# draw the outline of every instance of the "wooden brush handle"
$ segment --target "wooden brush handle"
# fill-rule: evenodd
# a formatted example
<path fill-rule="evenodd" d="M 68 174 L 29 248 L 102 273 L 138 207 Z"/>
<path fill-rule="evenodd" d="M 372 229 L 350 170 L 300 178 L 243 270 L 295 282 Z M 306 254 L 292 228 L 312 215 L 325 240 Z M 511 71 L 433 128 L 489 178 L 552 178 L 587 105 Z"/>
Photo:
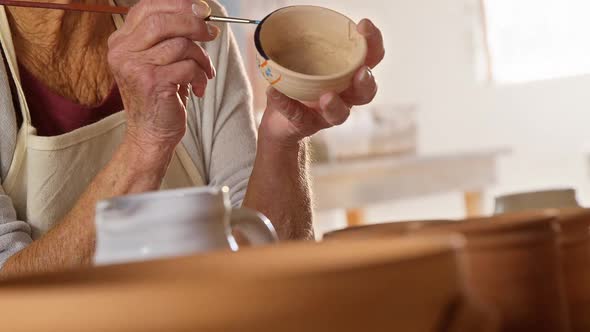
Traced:
<path fill-rule="evenodd" d="M 0 0 L 0 5 L 9 6 L 21 7 L 38 8 L 55 9 L 72 11 L 89 12 L 103 13 L 116 14 L 127 14 L 129 10 L 129 7 L 114 6 L 102 5 L 95 5 L 75 3 L 63 4 L 58 3 L 38 2 L 29 1 L 11 0 Z"/>
<path fill-rule="evenodd" d="M 38 8 L 85 12 L 103 13 L 114 14 L 120 14 L 127 15 L 130 9 L 131 8 L 122 6 L 94 5 L 87 4 L 73 3 L 66 4 L 41 2 L 14 0 L 0 0 L 0 6 L 8 6 L 21 7 Z M 230 17 L 214 16 L 210 16 L 204 19 L 210 21 L 232 23 L 254 24 L 258 24 L 261 22 L 257 20 Z"/>

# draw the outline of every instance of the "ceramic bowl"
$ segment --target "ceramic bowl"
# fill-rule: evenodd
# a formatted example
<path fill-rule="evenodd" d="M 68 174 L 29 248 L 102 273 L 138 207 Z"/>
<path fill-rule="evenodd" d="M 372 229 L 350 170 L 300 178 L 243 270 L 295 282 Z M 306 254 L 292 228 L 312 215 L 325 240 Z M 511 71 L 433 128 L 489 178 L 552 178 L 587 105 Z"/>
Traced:
<path fill-rule="evenodd" d="M 267 16 L 259 25 L 255 34 L 255 41 L 257 52 L 257 64 L 264 78 L 275 88 L 289 97 L 302 101 L 316 102 L 322 94 L 328 92 L 340 93 L 348 88 L 355 73 L 364 64 L 367 53 L 367 44 L 365 38 L 358 32 L 356 23 L 349 18 L 332 10 L 315 6 L 293 6 L 280 9 Z"/>

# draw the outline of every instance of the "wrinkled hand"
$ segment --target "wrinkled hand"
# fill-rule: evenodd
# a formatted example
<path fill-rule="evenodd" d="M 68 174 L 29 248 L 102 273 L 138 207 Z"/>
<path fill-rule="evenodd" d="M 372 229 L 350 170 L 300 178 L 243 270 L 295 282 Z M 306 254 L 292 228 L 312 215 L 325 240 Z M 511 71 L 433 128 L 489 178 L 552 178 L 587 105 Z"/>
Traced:
<path fill-rule="evenodd" d="M 293 145 L 305 138 L 313 135 L 321 130 L 342 124 L 348 119 L 352 107 L 370 103 L 374 98 L 378 90 L 377 84 L 371 70 L 379 64 L 384 57 L 385 53 L 381 31 L 368 19 L 363 19 L 358 26 L 358 31 L 366 38 L 368 46 L 368 52 L 365 65 L 358 70 L 349 89 L 339 95 L 335 93 L 329 93 L 322 95 L 317 103 L 311 104 L 305 104 L 288 97 L 271 87 L 267 90 L 267 107 L 260 128 L 259 137 L 274 144 Z"/>
<path fill-rule="evenodd" d="M 124 25 L 110 37 L 108 61 L 122 96 L 127 114 L 127 138 L 147 149 L 175 148 L 186 132 L 186 111 L 185 107 L 189 83 L 197 96 L 203 96 L 208 80 L 215 76 L 215 70 L 206 51 L 193 41 L 213 41 L 220 31 L 215 27 L 209 25 L 202 19 L 210 15 L 210 7 L 204 2 L 194 2 L 190 0 L 142 0 L 130 10 Z"/>

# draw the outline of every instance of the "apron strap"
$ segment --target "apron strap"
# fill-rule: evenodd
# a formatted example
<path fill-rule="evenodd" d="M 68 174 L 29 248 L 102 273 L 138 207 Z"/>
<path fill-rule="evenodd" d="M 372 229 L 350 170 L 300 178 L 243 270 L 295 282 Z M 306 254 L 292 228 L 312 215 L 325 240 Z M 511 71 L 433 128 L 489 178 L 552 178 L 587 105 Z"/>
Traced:
<path fill-rule="evenodd" d="M 0 50 L 2 58 L 6 72 L 13 105 L 16 118 L 17 129 L 21 127 L 23 123 L 22 111 L 20 105 L 18 94 L 15 82 L 13 78 L 15 74 L 11 72 L 9 65 L 7 61 L 6 55 L 2 46 L 2 44 L 0 41 Z"/>
<path fill-rule="evenodd" d="M 12 75 L 13 82 L 15 86 L 16 94 L 18 98 L 22 119 L 24 125 L 31 125 L 31 122 L 29 110 L 25 95 L 20 80 L 20 74 L 18 69 L 18 65 L 12 37 L 5 8 L 4 6 L 0 6 L 0 42 L 10 71 Z"/>

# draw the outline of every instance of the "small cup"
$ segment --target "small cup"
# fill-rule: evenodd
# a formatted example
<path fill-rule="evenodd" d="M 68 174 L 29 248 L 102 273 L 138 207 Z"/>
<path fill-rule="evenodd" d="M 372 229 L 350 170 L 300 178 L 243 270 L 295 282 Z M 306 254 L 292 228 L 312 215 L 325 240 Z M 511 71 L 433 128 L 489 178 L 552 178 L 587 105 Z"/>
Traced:
<path fill-rule="evenodd" d="M 367 53 L 367 43 L 364 37 L 358 32 L 356 23 L 349 18 L 330 9 L 314 6 L 293 6 L 280 9 L 267 16 L 259 25 L 255 34 L 255 41 L 257 52 L 257 63 L 261 73 L 268 82 L 278 90 L 288 96 L 297 100 L 310 102 L 317 101 L 322 94 L 328 92 L 341 93 L 350 86 L 353 76 L 365 61 Z"/>
<path fill-rule="evenodd" d="M 497 197 L 495 201 L 495 214 L 511 213 L 544 209 L 553 209 L 576 208 L 580 207 L 576 197 L 576 191 L 573 189 L 559 189 L 553 190 L 517 193 Z"/>

